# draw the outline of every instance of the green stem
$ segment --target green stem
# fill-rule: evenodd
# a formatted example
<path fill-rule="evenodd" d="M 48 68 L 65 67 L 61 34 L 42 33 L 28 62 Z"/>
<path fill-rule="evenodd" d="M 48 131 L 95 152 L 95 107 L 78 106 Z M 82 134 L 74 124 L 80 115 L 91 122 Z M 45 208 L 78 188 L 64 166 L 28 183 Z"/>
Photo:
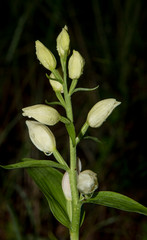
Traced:
<path fill-rule="evenodd" d="M 76 158 L 77 160 L 76 153 L 76 146 L 73 146 L 72 140 L 70 138 L 70 170 L 69 174 L 70 178 L 70 182 L 72 197 L 72 220 L 71 227 L 70 231 L 71 239 L 76 240 L 76 239 L 78 240 L 79 233 L 80 217 L 80 207 L 79 196 L 77 188 L 77 171 Z"/>
<path fill-rule="evenodd" d="M 71 191 L 72 197 L 72 214 L 70 232 L 70 236 L 71 240 L 78 240 L 79 238 L 80 215 L 80 207 L 79 194 L 77 188 L 77 160 L 76 149 L 76 145 L 74 144 L 76 140 L 75 137 L 76 136 L 75 132 L 75 128 L 73 122 L 73 113 L 71 99 L 70 95 L 68 91 L 67 82 L 66 62 L 66 59 L 61 59 L 61 63 L 64 75 L 63 86 L 64 95 L 66 112 L 67 118 L 70 119 L 71 123 L 71 124 L 68 125 L 69 140 L 70 152 L 70 170 L 68 171 L 70 180 Z"/>
<path fill-rule="evenodd" d="M 79 240 L 79 233 L 77 232 L 70 232 L 70 240 Z"/>
<path fill-rule="evenodd" d="M 66 59 L 61 59 L 61 63 L 63 72 L 64 73 L 63 80 L 63 86 L 64 96 L 66 108 L 66 113 L 68 118 L 72 121 L 73 121 L 73 117 L 72 108 L 70 96 L 68 92 L 67 81 L 67 76 L 66 63 Z"/>

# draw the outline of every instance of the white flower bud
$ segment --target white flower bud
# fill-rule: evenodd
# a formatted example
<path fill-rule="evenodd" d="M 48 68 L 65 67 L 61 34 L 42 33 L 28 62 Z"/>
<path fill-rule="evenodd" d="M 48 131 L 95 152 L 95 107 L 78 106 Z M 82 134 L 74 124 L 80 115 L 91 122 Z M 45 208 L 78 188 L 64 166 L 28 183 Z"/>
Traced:
<path fill-rule="evenodd" d="M 68 65 L 69 77 L 72 79 L 77 79 L 82 75 L 83 71 L 83 69 L 85 62 L 83 58 L 78 51 L 73 50 L 73 53 L 69 60 Z"/>
<path fill-rule="evenodd" d="M 73 199 L 72 198 L 70 184 L 69 176 L 68 172 L 65 172 L 62 179 L 62 189 L 66 199 L 69 200 Z"/>
<path fill-rule="evenodd" d="M 60 82 L 52 80 L 49 80 L 50 83 L 52 87 L 55 92 L 59 92 L 63 93 L 63 86 Z M 55 77 L 53 73 L 52 73 L 49 75 L 51 76 L 49 77 L 54 79 Z"/>
<path fill-rule="evenodd" d="M 53 134 L 50 129 L 46 126 L 40 123 L 35 121 L 31 121 L 27 120 L 26 123 L 27 126 L 29 131 L 29 135 L 32 142 L 38 149 L 46 154 L 49 154 L 55 151 L 56 147 L 56 143 L 55 138 Z"/>
<path fill-rule="evenodd" d="M 84 170 L 86 171 L 82 171 L 78 176 L 77 181 L 77 187 L 80 193 L 81 192 L 83 194 L 90 194 L 94 192 L 98 187 L 98 185 L 97 174 L 90 170 Z"/>
<path fill-rule="evenodd" d="M 111 99 L 106 99 L 102 100 L 95 104 L 89 112 L 87 118 L 87 122 L 89 126 L 95 128 L 101 126 L 102 124 L 112 112 L 117 106 L 121 104 L 122 103 L 115 100 L 117 99 L 109 98 Z"/>
<path fill-rule="evenodd" d="M 51 51 L 47 48 L 38 40 L 35 42 L 36 46 L 36 54 L 38 59 L 43 66 L 47 69 L 51 71 L 55 69 L 56 67 L 56 60 L 54 56 Z"/>
<path fill-rule="evenodd" d="M 60 34 L 58 35 L 57 40 L 57 50 L 60 57 L 63 56 L 69 52 L 69 48 L 70 40 L 68 32 L 67 33 L 68 29 L 66 25 L 62 30 Z"/>
<path fill-rule="evenodd" d="M 53 108 L 49 106 L 42 104 L 35 104 L 37 105 L 30 106 L 22 109 L 23 112 L 22 115 L 31 118 L 31 117 L 43 124 L 50 125 L 54 125 L 58 122 L 59 122 L 61 117 L 57 110 L 56 110 Z"/>

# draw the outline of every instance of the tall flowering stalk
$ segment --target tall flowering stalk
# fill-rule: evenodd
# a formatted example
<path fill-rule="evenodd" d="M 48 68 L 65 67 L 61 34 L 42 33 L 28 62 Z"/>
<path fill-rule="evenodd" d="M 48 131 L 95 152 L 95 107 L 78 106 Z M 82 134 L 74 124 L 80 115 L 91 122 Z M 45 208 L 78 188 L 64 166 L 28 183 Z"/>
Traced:
<path fill-rule="evenodd" d="M 86 133 L 89 127 L 96 128 L 100 127 L 113 111 L 121 103 L 115 99 L 111 98 L 100 100 L 87 112 L 87 117 L 85 117 L 85 122 L 81 128 L 79 134 L 76 134 L 74 120 L 71 95 L 78 91 L 90 90 L 89 91 L 96 89 L 76 88 L 77 83 L 81 75 L 82 75 L 85 62 L 84 59 L 78 51 L 74 50 L 71 56 L 69 56 L 70 50 L 70 39 L 66 25 L 57 38 L 57 51 L 60 59 L 61 69 L 56 69 L 57 62 L 52 52 L 48 49 L 38 40 L 36 42 L 36 54 L 39 61 L 46 69 L 50 71 L 49 74 L 46 74 L 58 100 L 58 101 L 51 104 L 60 104 L 65 110 L 67 116 L 63 116 L 54 108 L 45 104 L 39 104 L 23 108 L 23 116 L 34 119 L 26 121 L 31 141 L 38 149 L 48 155 L 54 154 L 53 155 L 57 162 L 48 160 L 23 159 L 22 162 L 3 167 L 7 169 L 22 168 L 27 168 L 27 171 L 36 183 L 45 196 L 49 204 L 50 209 L 59 222 L 66 226 L 69 230 L 71 240 L 79 240 L 79 230 L 85 215 L 81 212 L 81 208 L 84 203 L 98 204 L 123 210 L 135 212 L 147 215 L 147 208 L 126 196 L 114 192 L 106 191 L 98 191 L 98 183 L 97 174 L 90 170 L 82 170 L 82 165 L 77 154 L 77 146 Z M 57 149 L 56 140 L 54 135 L 49 127 L 60 122 L 64 123 L 69 136 L 70 162 L 68 163 L 63 158 Z M 64 174 L 54 168 L 65 170 Z"/>

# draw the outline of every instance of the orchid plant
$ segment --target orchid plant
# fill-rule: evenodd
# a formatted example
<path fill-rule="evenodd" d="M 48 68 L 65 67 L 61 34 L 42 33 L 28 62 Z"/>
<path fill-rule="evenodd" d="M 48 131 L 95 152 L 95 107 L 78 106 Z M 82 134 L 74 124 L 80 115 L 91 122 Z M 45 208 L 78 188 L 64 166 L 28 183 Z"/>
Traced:
<path fill-rule="evenodd" d="M 79 91 L 91 91 L 97 89 L 97 87 L 92 89 L 84 88 L 77 88 L 77 83 L 83 71 L 85 61 L 79 52 L 74 49 L 70 57 L 70 39 L 66 25 L 57 38 L 57 49 L 60 60 L 61 68 L 57 69 L 57 63 L 55 58 L 51 51 L 44 46 L 38 39 L 36 42 L 36 54 L 39 61 L 49 72 L 46 76 L 48 78 L 57 98 L 57 101 L 44 104 L 39 104 L 23 108 L 23 116 L 30 118 L 26 122 L 28 129 L 30 138 L 32 142 L 37 148 L 48 156 L 53 155 L 56 161 L 46 160 L 37 160 L 29 158 L 22 159 L 21 162 L 1 167 L 7 169 L 26 168 L 26 170 L 35 182 L 48 201 L 49 207 L 55 217 L 58 221 L 69 229 L 70 240 L 79 240 L 79 230 L 84 220 L 85 214 L 80 208 L 85 204 L 97 204 L 122 210 L 147 215 L 147 208 L 130 198 L 119 193 L 108 191 L 99 191 L 97 173 L 96 173 L 89 169 L 82 171 L 82 165 L 77 153 L 77 146 L 84 137 L 89 127 L 96 128 L 100 127 L 103 123 L 117 106 L 121 103 L 114 98 L 103 99 L 95 104 L 88 113 L 82 126 L 80 132 L 76 134 L 73 115 L 72 100 L 72 95 Z M 58 122 L 62 122 L 67 130 L 69 137 L 69 150 L 70 156 L 66 157 L 71 159 L 69 163 L 63 158 L 57 149 L 55 136 L 48 127 L 57 124 Z M 65 110 L 67 116 L 62 116 L 52 105 L 60 104 Z M 31 117 L 35 120 L 30 120 Z"/>

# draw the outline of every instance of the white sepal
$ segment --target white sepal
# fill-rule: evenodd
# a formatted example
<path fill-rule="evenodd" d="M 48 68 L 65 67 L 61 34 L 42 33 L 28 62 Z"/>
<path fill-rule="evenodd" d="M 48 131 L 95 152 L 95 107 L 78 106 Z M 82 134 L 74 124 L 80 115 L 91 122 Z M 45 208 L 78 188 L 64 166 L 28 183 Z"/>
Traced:
<path fill-rule="evenodd" d="M 35 42 L 36 48 L 36 54 L 38 59 L 43 66 L 47 69 L 51 71 L 55 69 L 56 67 L 56 60 L 52 52 L 47 48 L 38 40 Z"/>
<path fill-rule="evenodd" d="M 83 171 L 78 175 L 77 180 L 77 187 L 79 191 L 79 192 L 86 195 L 86 194 L 90 194 L 94 192 L 98 187 L 98 185 L 97 174 L 90 170 L 86 170 L 84 171 Z"/>
<path fill-rule="evenodd" d="M 57 110 L 51 107 L 44 104 L 37 104 L 35 105 L 23 108 L 22 111 L 23 111 L 22 115 L 25 116 L 30 117 L 28 118 L 33 118 L 43 124 L 50 125 L 54 125 L 58 122 L 59 122 L 61 117 Z"/>
<path fill-rule="evenodd" d="M 69 78 L 73 79 L 77 79 L 82 75 L 83 71 L 83 69 L 85 62 L 83 58 L 79 52 L 74 50 L 73 49 L 73 53 L 69 60 L 68 65 Z"/>
<path fill-rule="evenodd" d="M 103 123 L 112 112 L 118 105 L 120 105 L 121 102 L 116 101 L 116 99 L 110 98 L 108 99 L 106 99 L 102 100 L 95 104 L 89 112 L 87 118 L 87 122 L 89 126 L 95 128 L 101 126 Z"/>
<path fill-rule="evenodd" d="M 54 152 L 56 148 L 56 143 L 55 138 L 53 134 L 50 129 L 46 126 L 38 122 L 34 121 L 27 120 L 26 123 L 27 126 L 29 131 L 29 135 L 32 142 L 39 150 L 47 154 Z"/>

